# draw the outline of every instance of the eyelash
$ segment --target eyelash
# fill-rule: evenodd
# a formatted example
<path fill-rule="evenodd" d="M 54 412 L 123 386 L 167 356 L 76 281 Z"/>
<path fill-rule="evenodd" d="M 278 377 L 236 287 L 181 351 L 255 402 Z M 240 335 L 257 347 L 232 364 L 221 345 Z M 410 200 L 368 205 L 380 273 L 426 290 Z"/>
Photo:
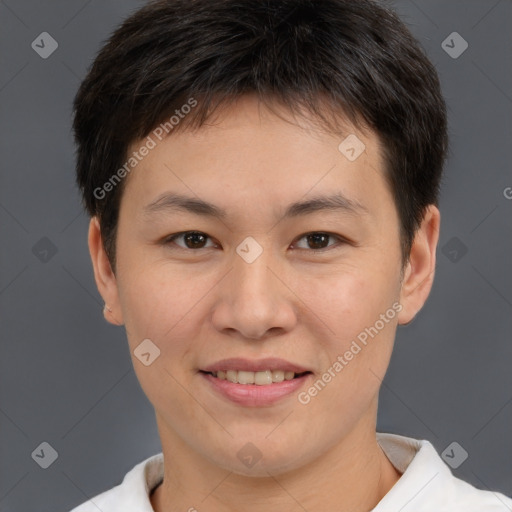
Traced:
<path fill-rule="evenodd" d="M 319 249 L 309 249 L 299 248 L 299 250 L 311 252 L 325 252 L 349 243 L 348 240 L 338 235 L 329 232 L 317 231 L 302 234 L 297 240 L 300 240 L 310 235 L 322 235 L 337 239 L 339 243 L 333 246 L 329 246 Z M 176 239 L 189 234 L 202 235 L 211 240 L 211 238 L 205 233 L 197 231 L 186 231 L 171 235 L 163 239 L 162 243 L 167 246 L 173 243 Z M 176 247 L 180 250 L 197 252 L 201 250 L 211 249 L 213 247 L 203 247 L 196 249 L 178 246 Z"/>

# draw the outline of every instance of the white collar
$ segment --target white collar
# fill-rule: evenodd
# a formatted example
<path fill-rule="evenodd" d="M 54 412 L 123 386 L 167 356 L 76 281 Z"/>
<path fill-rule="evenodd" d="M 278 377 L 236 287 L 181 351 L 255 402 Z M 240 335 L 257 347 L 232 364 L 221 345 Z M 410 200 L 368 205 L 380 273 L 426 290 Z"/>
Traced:
<path fill-rule="evenodd" d="M 403 474 L 395 484 L 371 512 L 512 512 L 512 500 L 501 493 L 481 490 L 453 476 L 450 469 L 440 457 L 432 444 L 426 440 L 419 440 L 395 434 L 376 432 L 377 441 L 392 464 Z M 93 498 L 70 512 L 88 512 L 95 509 L 94 505 L 104 512 L 153 512 L 150 501 L 150 492 L 162 481 L 164 473 L 164 454 L 158 453 L 141 462 L 126 474 L 121 484 Z"/>

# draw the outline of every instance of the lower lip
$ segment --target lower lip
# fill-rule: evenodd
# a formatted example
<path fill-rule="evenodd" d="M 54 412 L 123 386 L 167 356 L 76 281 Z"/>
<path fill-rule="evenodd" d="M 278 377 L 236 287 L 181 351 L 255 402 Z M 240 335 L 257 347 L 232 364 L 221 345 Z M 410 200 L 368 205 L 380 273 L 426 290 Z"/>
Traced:
<path fill-rule="evenodd" d="M 253 407 L 265 406 L 272 405 L 283 398 L 297 392 L 313 374 L 309 373 L 293 379 L 267 385 L 258 385 L 233 383 L 227 380 L 217 378 L 210 374 L 200 372 L 200 375 L 208 381 L 213 388 L 223 396 L 239 405 Z"/>

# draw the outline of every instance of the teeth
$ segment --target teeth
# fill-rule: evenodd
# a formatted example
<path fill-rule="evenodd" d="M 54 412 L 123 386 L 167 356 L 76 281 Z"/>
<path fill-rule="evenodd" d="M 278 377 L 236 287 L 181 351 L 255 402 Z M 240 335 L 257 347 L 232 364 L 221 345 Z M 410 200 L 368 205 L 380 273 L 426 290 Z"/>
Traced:
<path fill-rule="evenodd" d="M 239 371 L 234 373 L 238 373 L 237 379 L 238 383 L 243 384 L 254 384 L 255 382 L 255 374 L 254 372 L 244 371 Z M 261 384 L 258 381 L 257 384 Z"/>
<path fill-rule="evenodd" d="M 257 385 L 265 385 L 272 384 L 272 372 L 269 370 L 261 372 L 253 372 L 254 377 L 254 383 Z M 239 376 L 240 374 L 242 372 L 239 372 Z M 252 372 L 246 372 L 248 373 L 252 373 Z"/>
<path fill-rule="evenodd" d="M 233 383 L 237 383 L 238 382 L 237 377 L 238 379 L 238 373 L 237 371 L 229 370 L 226 372 L 226 376 L 227 380 Z"/>
<path fill-rule="evenodd" d="M 272 372 L 272 381 L 275 382 L 281 382 L 284 380 L 285 376 L 285 372 L 280 370 L 275 370 L 273 371 Z"/>
<path fill-rule="evenodd" d="M 295 373 L 291 371 L 274 370 L 258 371 L 260 372 L 242 371 L 229 370 L 225 371 L 219 371 L 213 374 L 221 380 L 227 380 L 233 383 L 245 384 L 268 385 L 275 383 L 283 382 L 285 380 L 291 380 L 295 377 Z"/>

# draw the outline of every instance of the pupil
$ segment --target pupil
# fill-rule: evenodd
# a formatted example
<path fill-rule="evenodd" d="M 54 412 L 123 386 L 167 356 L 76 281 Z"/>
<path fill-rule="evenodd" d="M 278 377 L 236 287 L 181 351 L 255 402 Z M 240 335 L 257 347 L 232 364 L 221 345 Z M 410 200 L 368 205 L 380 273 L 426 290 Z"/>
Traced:
<path fill-rule="evenodd" d="M 308 235 L 308 242 L 310 246 L 314 246 L 314 248 L 322 248 L 326 246 L 322 244 L 322 240 L 325 242 L 329 235 L 323 234 L 312 234 Z M 317 246 L 320 244 L 322 247 Z"/>
<path fill-rule="evenodd" d="M 185 239 L 188 247 L 192 248 L 196 248 L 202 244 L 200 243 L 204 243 L 205 236 L 200 233 L 190 233 L 185 236 Z M 197 238 L 199 238 L 203 239 L 197 243 L 195 242 L 197 242 Z M 197 237 L 195 240 L 194 242 L 194 237 Z M 190 244 L 188 243 L 191 242 Z"/>
<path fill-rule="evenodd" d="M 312 247 L 317 249 L 326 247 L 325 243 L 328 239 L 330 235 L 320 233 L 316 233 L 308 235 L 308 244 Z M 197 248 L 202 246 L 205 242 L 205 236 L 200 233 L 190 233 L 185 236 L 186 243 L 189 248 Z"/>

